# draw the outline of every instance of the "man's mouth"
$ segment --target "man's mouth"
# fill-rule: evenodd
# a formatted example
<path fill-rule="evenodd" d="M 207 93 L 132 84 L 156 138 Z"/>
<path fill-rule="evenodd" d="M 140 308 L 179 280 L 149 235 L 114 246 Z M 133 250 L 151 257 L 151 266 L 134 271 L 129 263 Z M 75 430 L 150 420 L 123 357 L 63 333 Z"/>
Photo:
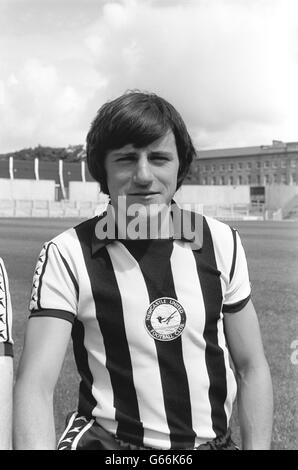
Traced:
<path fill-rule="evenodd" d="M 147 197 L 157 195 L 160 193 L 156 192 L 135 192 L 127 194 L 130 196 L 144 196 L 142 197 L 149 196 Z"/>

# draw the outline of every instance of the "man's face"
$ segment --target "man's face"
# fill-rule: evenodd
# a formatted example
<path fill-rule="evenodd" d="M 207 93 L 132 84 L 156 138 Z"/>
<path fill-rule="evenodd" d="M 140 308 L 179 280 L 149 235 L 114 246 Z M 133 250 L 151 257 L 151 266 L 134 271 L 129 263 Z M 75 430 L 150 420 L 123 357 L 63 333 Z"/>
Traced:
<path fill-rule="evenodd" d="M 125 145 L 121 148 L 109 151 L 106 156 L 105 165 L 108 187 L 112 204 L 116 209 L 118 206 L 118 197 L 125 196 L 127 207 L 132 204 L 140 204 L 144 206 L 155 204 L 169 205 L 176 190 L 179 161 L 174 134 L 170 130 L 167 134 L 143 148 L 137 148 L 132 144 Z"/>

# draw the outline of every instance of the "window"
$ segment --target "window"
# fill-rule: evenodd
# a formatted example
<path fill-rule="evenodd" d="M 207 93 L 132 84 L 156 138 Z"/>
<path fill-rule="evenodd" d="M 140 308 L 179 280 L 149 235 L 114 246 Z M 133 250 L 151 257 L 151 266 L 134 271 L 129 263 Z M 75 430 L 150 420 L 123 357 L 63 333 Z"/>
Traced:
<path fill-rule="evenodd" d="M 211 167 L 212 172 L 213 171 L 216 171 L 216 165 L 213 164 Z"/>
<path fill-rule="evenodd" d="M 269 184 L 270 182 L 270 175 L 266 174 L 264 177 L 264 182 L 265 184 Z"/>
<path fill-rule="evenodd" d="M 273 178 L 274 183 L 278 183 L 278 176 L 279 175 L 275 174 L 274 173 Z"/>
<path fill-rule="evenodd" d="M 287 164 L 286 165 L 286 160 L 281 160 L 281 166 L 282 168 L 286 168 Z"/>
<path fill-rule="evenodd" d="M 293 173 L 292 176 L 292 183 L 296 184 L 297 182 L 297 174 Z"/>
<path fill-rule="evenodd" d="M 229 179 L 229 185 L 233 185 L 234 184 L 234 180 L 233 176 L 230 176 Z"/>
<path fill-rule="evenodd" d="M 282 174 L 281 177 L 281 182 L 282 184 L 286 184 L 287 182 L 287 175 L 286 174 Z"/>
<path fill-rule="evenodd" d="M 251 182 L 251 175 L 247 175 L 247 182 L 250 186 Z"/>
<path fill-rule="evenodd" d="M 261 168 L 261 163 L 262 162 L 258 161 L 256 163 L 257 168 Z"/>
<path fill-rule="evenodd" d="M 223 185 L 225 184 L 225 180 L 224 176 L 221 176 L 220 179 L 220 184 Z"/>
<path fill-rule="evenodd" d="M 261 182 L 261 176 L 259 175 L 257 175 L 256 180 L 257 180 L 257 184 L 259 184 L 260 186 Z"/>
<path fill-rule="evenodd" d="M 238 164 L 238 169 L 242 169 L 243 168 L 243 164 L 244 163 L 240 162 Z"/>
<path fill-rule="evenodd" d="M 270 166 L 270 162 L 269 161 L 265 161 L 264 164 L 264 168 L 269 168 Z"/>
<path fill-rule="evenodd" d="M 242 185 L 243 184 L 243 180 L 242 175 L 239 175 L 238 178 L 238 185 Z"/>
<path fill-rule="evenodd" d="M 212 185 L 216 185 L 216 177 L 212 177 L 212 181 L 211 179 Z"/>
<path fill-rule="evenodd" d="M 297 163 L 296 160 L 291 160 L 291 166 L 292 168 L 296 168 Z"/>
<path fill-rule="evenodd" d="M 207 185 L 208 180 L 206 179 L 208 178 L 204 177 L 203 180 L 202 184 L 205 185 Z"/>
<path fill-rule="evenodd" d="M 232 170 L 234 169 L 234 164 L 232 163 L 229 164 L 229 169 Z"/>
<path fill-rule="evenodd" d="M 221 164 L 220 168 L 223 172 L 225 169 L 225 164 Z"/>
<path fill-rule="evenodd" d="M 278 168 L 278 160 L 277 162 L 276 160 L 272 162 L 272 167 L 274 168 Z"/>
<path fill-rule="evenodd" d="M 247 162 L 247 168 L 250 169 L 252 168 L 252 163 L 251 162 Z"/>

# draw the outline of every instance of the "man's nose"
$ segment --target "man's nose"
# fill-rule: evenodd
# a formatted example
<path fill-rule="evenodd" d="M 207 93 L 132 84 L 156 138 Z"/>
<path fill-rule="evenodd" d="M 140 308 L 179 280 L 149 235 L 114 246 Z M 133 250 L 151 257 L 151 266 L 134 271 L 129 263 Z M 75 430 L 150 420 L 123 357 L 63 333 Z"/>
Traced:
<path fill-rule="evenodd" d="M 153 179 L 153 175 L 151 169 L 150 162 L 146 159 L 148 158 L 143 158 L 138 161 L 135 169 L 134 176 L 133 178 L 135 183 L 141 185 L 147 185 L 151 183 Z"/>

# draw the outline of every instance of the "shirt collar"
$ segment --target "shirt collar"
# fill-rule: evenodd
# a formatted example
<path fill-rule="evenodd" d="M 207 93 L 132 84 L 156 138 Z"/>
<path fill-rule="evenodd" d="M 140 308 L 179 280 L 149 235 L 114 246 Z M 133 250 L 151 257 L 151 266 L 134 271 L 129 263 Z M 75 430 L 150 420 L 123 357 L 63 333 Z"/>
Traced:
<path fill-rule="evenodd" d="M 195 212 L 182 209 L 178 206 L 174 200 L 172 200 L 171 207 L 175 206 L 176 215 L 174 218 L 171 210 L 173 226 L 173 235 L 170 239 L 178 240 L 190 243 L 192 250 L 200 250 L 203 245 L 203 215 Z M 117 236 L 117 226 L 115 223 L 115 236 L 113 237 L 101 239 L 96 235 L 96 226 L 103 218 L 107 216 L 107 211 L 106 211 L 99 215 L 94 226 L 91 243 L 91 252 L 93 256 L 102 248 L 118 240 L 120 241 L 124 239 Z M 195 237 L 191 234 L 196 233 Z"/>

